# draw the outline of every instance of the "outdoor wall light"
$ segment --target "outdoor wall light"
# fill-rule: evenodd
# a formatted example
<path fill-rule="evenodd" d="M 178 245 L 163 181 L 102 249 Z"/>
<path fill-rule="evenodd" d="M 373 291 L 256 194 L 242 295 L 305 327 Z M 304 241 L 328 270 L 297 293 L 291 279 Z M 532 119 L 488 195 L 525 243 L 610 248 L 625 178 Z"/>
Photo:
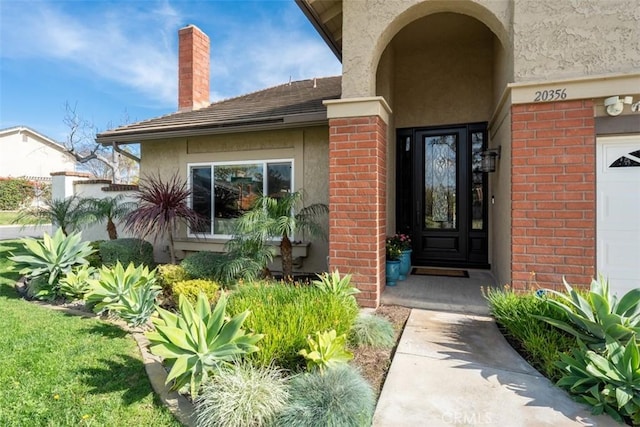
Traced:
<path fill-rule="evenodd" d="M 611 116 L 617 116 L 622 113 L 624 108 L 624 104 L 631 105 L 633 102 L 633 97 L 629 96 L 622 97 L 616 96 L 612 96 L 604 100 L 604 105 L 606 109 L 607 114 Z"/>
<path fill-rule="evenodd" d="M 500 158 L 501 146 L 499 146 L 496 148 L 488 149 L 482 152 L 481 153 L 481 166 L 482 172 L 496 172 L 496 167 L 497 159 Z"/>

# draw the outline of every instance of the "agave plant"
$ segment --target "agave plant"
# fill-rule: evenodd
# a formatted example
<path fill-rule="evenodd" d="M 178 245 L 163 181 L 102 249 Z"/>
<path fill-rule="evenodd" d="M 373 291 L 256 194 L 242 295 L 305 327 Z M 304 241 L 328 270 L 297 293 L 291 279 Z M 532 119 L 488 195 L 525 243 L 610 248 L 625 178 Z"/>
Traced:
<path fill-rule="evenodd" d="M 341 277 L 339 272 L 336 268 L 332 273 L 325 273 L 318 275 L 319 279 L 312 282 L 314 286 L 325 292 L 334 294 L 344 298 L 360 293 L 361 291 L 351 285 L 351 275 L 348 274 Z"/>
<path fill-rule="evenodd" d="M 278 198 L 263 196 L 257 199 L 252 209 L 239 218 L 237 225 L 241 234 L 246 234 L 263 241 L 280 237 L 280 249 L 282 261 L 282 270 L 284 279 L 290 279 L 293 272 L 292 243 L 290 239 L 296 232 L 308 232 L 311 236 L 323 235 L 323 230 L 317 221 L 320 216 L 328 212 L 328 206 L 318 203 L 304 207 L 294 214 L 295 208 L 303 202 L 303 192 L 292 192 Z"/>
<path fill-rule="evenodd" d="M 547 303 L 556 306 L 566 314 L 571 323 L 543 316 L 536 317 L 575 336 L 594 348 L 603 348 L 608 337 L 621 342 L 626 342 L 630 337 L 640 333 L 640 288 L 633 289 L 628 292 L 619 300 L 611 295 L 608 283 L 601 275 L 598 280 L 592 280 L 587 300 L 576 291 L 562 278 L 567 294 L 551 290 L 545 290 L 541 297 L 546 299 Z M 558 298 L 546 298 L 546 294 L 552 294 Z"/>
<path fill-rule="evenodd" d="M 576 395 L 578 400 L 591 406 L 593 415 L 605 412 L 621 423 L 624 417 L 631 421 L 633 425 L 640 425 L 640 351 L 636 338 L 632 337 L 625 345 L 609 337 L 602 355 L 588 349 L 579 339 L 579 347 L 573 350 L 572 355 L 561 354 L 558 366 L 565 371 L 565 375 L 556 384 Z"/>
<path fill-rule="evenodd" d="M 84 264 L 74 268 L 66 274 L 66 276 L 59 280 L 59 284 L 60 294 L 61 294 L 70 299 L 83 299 L 84 297 L 91 289 L 90 281 L 95 279 L 97 269 L 89 265 Z"/>
<path fill-rule="evenodd" d="M 345 349 L 347 340 L 346 333 L 338 336 L 334 329 L 329 331 L 316 333 L 316 340 L 311 336 L 306 337 L 309 347 L 310 352 L 305 349 L 300 350 L 299 354 L 303 356 L 307 361 L 307 369 L 319 369 L 322 373 L 327 369 L 346 363 L 353 358 L 353 354 Z"/>
<path fill-rule="evenodd" d="M 130 213 L 136 206 L 136 204 L 132 202 L 126 202 L 124 195 L 121 194 L 115 197 L 112 197 L 89 199 L 87 203 L 87 212 L 94 217 L 97 222 L 106 221 L 106 229 L 110 240 L 114 240 L 118 238 L 117 228 L 114 220 L 121 219 Z"/>
<path fill-rule="evenodd" d="M 109 310 L 119 312 L 122 306 L 122 301 L 126 298 L 130 298 L 129 294 L 134 290 L 138 288 L 145 288 L 160 289 L 160 287 L 155 285 L 155 270 L 149 270 L 149 268 L 143 265 L 136 266 L 131 262 L 125 270 L 122 264 L 118 261 L 114 267 L 103 266 L 100 270 L 100 279 L 90 281 L 91 287 L 91 291 L 86 295 L 86 299 L 89 304 L 95 304 L 94 311 L 100 313 Z"/>
<path fill-rule="evenodd" d="M 161 291 L 161 287 L 148 282 L 145 285 L 132 288 L 126 294 L 121 296 L 119 302 L 111 305 L 110 309 L 115 311 L 118 316 L 129 324 L 135 327 L 139 326 L 148 322 L 148 321 L 156 310 L 156 299 Z"/>
<path fill-rule="evenodd" d="M 158 318 L 152 318 L 156 331 L 145 334 L 151 343 L 150 350 L 153 354 L 164 358 L 171 367 L 166 383 L 174 382 L 172 389 L 178 390 L 189 384 L 191 396 L 195 398 L 201 385 L 208 377 L 211 370 L 221 364 L 230 362 L 243 355 L 258 351 L 256 344 L 264 335 L 247 333 L 241 327 L 248 314 L 249 310 L 239 314 L 229 320 L 225 320 L 226 306 L 226 296 L 221 296 L 213 311 L 205 294 L 200 294 L 194 307 L 181 295 L 179 301 L 179 313 L 173 313 L 158 307 Z"/>
<path fill-rule="evenodd" d="M 186 182 L 175 174 L 165 182 L 159 175 L 152 175 L 141 179 L 137 193 L 138 203 L 138 208 L 127 215 L 125 221 L 125 228 L 141 236 L 152 235 L 156 238 L 167 235 L 169 242 L 170 256 L 172 265 L 176 263 L 174 243 L 174 232 L 179 223 L 185 223 L 192 228 L 196 228 L 202 219 L 187 203 L 191 193 L 187 186 Z"/>
<path fill-rule="evenodd" d="M 28 238 L 22 239 L 23 250 L 17 254 L 11 253 L 9 259 L 16 263 L 21 268 L 20 273 L 30 278 L 45 277 L 48 287 L 44 285 L 43 289 L 48 297 L 53 297 L 57 296 L 59 280 L 75 266 L 89 263 L 85 258 L 92 254 L 93 250 L 88 242 L 82 242 L 80 233 L 66 236 L 60 227 L 52 237 L 44 232 L 43 240 Z M 44 292 L 39 296 L 45 296 Z"/>

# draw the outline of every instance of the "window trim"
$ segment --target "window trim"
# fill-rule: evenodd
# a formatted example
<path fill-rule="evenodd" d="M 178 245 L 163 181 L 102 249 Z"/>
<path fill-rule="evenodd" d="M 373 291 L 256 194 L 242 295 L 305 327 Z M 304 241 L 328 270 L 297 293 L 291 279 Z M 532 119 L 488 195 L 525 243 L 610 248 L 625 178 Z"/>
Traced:
<path fill-rule="evenodd" d="M 188 202 L 189 207 L 193 209 L 193 197 L 192 168 L 208 166 L 211 167 L 212 185 L 215 189 L 214 179 L 214 173 L 213 169 L 217 166 L 252 165 L 261 164 L 264 169 L 264 173 L 266 173 L 266 168 L 268 164 L 277 163 L 283 163 L 287 162 L 291 164 L 291 190 L 295 192 L 295 163 L 294 158 L 263 158 L 265 159 L 247 160 L 219 161 L 207 162 L 193 162 L 187 163 L 187 181 L 190 194 Z M 187 238 L 193 238 L 224 239 L 228 240 L 234 237 L 228 234 L 216 234 L 214 221 L 215 215 L 215 190 L 211 190 L 211 215 L 210 219 L 211 225 L 211 233 L 193 233 L 189 227 L 187 227 Z M 263 192 L 269 180 L 263 179 Z"/>

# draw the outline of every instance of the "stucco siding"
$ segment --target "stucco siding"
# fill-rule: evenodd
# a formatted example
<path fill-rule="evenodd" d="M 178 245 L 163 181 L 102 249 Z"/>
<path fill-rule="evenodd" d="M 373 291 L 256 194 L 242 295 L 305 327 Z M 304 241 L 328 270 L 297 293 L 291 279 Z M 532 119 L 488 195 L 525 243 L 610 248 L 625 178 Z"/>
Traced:
<path fill-rule="evenodd" d="M 343 26 L 343 65 L 342 98 L 372 96 L 376 88 L 375 73 L 382 53 L 393 38 L 402 28 L 421 17 L 440 12 L 455 12 L 473 17 L 483 22 L 498 38 L 502 46 L 508 47 L 511 43 L 508 29 L 511 25 L 511 1 L 480 1 L 460 0 L 455 2 L 439 0 L 426 1 L 420 0 L 401 1 L 377 0 L 343 2 L 343 21 L 348 24 Z"/>
<path fill-rule="evenodd" d="M 328 203 L 328 127 L 319 126 L 309 128 L 212 135 L 186 138 L 143 142 L 141 146 L 142 157 L 141 176 L 149 174 L 159 174 L 165 178 L 177 172 L 182 179 L 187 179 L 188 164 L 196 163 L 222 162 L 279 159 L 294 159 L 294 185 L 296 190 L 304 190 L 307 196 L 306 203 Z M 309 249 L 309 253 L 302 266 L 302 271 L 326 271 L 326 257 L 328 253 L 328 243 L 320 239 L 315 239 Z M 185 229 L 180 229 L 176 238 L 183 239 L 187 237 Z M 299 236 L 307 241 L 309 236 Z M 158 246 L 166 245 L 165 241 Z"/>
<path fill-rule="evenodd" d="M 373 96 L 376 89 L 375 73 L 382 53 L 393 38 L 402 28 L 421 17 L 442 12 L 452 12 L 470 16 L 482 22 L 495 34 L 501 48 L 505 50 L 504 57 L 499 57 L 499 77 L 496 82 L 503 84 L 496 91 L 502 91 L 504 83 L 568 78 L 589 75 L 632 73 L 640 69 L 640 9 L 636 0 L 584 0 L 579 2 L 550 0 L 475 0 L 444 1 L 440 0 L 408 0 L 404 1 L 382 0 L 343 1 L 343 28 L 343 69 L 342 98 Z"/>
<path fill-rule="evenodd" d="M 514 78 L 516 82 L 566 78 L 605 74 L 634 73 L 640 69 L 640 8 L 637 0 L 596 0 L 568 1 L 546 0 L 516 0 L 514 7 L 514 54 L 515 74 Z"/>
<path fill-rule="evenodd" d="M 395 97 L 394 110 L 395 124 L 398 128 L 459 123 L 487 121 L 491 114 L 494 102 L 492 98 L 493 72 L 493 36 L 478 20 L 450 13 L 431 16 L 423 19 L 399 33 L 394 41 L 395 46 Z M 447 30 L 452 27 L 465 29 L 463 34 L 459 35 Z M 446 33 L 446 37 L 437 37 L 441 33 Z"/>

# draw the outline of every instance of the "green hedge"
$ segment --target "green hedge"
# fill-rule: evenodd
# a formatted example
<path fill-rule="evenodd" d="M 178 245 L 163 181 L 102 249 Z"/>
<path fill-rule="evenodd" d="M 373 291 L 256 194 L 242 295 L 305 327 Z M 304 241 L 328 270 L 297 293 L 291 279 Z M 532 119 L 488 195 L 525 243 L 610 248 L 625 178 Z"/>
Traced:
<path fill-rule="evenodd" d="M 153 246 L 145 240 L 133 238 L 123 238 L 121 239 L 103 241 L 100 245 L 100 257 L 103 265 L 114 266 L 118 260 L 122 265 L 126 266 L 133 261 L 136 266 L 142 264 L 152 268 L 154 267 Z"/>
<path fill-rule="evenodd" d="M 223 254 L 207 251 L 200 251 L 188 255 L 180 264 L 184 269 L 190 278 L 195 279 L 218 280 L 216 267 L 219 262 L 220 258 L 224 256 Z"/>
<path fill-rule="evenodd" d="M 19 178 L 0 178 L 0 210 L 16 210 L 26 205 L 28 205 L 35 196 L 34 183 L 25 179 Z"/>

